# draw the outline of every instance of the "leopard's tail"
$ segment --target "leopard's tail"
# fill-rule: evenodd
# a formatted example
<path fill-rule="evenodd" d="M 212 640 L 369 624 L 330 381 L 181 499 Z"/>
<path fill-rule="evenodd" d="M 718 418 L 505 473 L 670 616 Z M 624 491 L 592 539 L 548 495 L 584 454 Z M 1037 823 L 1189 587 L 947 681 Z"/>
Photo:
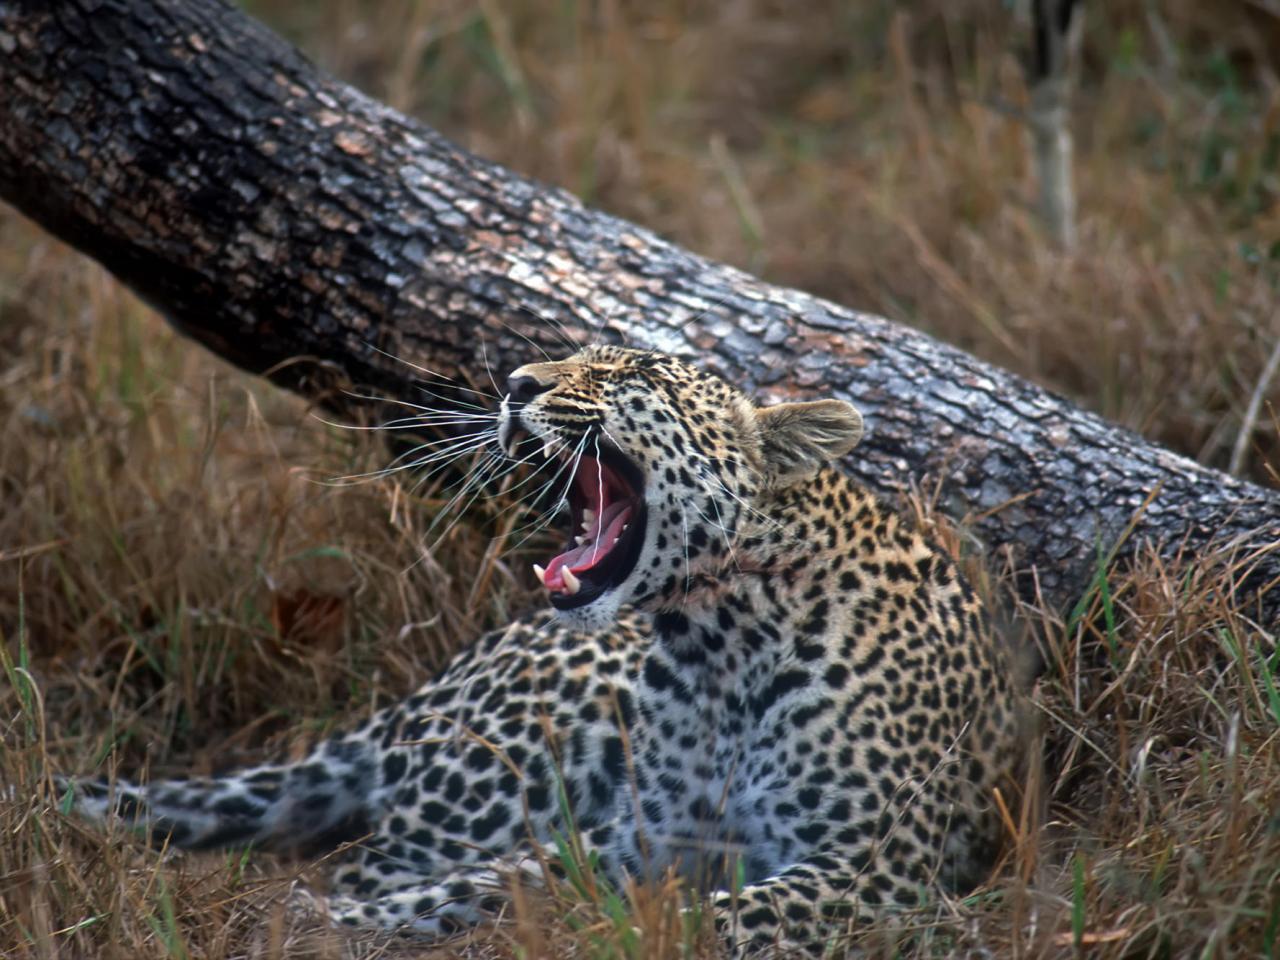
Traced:
<path fill-rule="evenodd" d="M 309 848 L 330 840 L 358 836 L 364 823 L 371 822 L 380 799 L 382 778 L 369 739 L 339 736 L 319 743 L 307 756 L 297 762 L 261 764 L 223 776 L 161 780 L 138 785 L 121 779 L 103 780 L 63 779 L 63 787 L 72 799 L 73 809 L 84 818 L 102 823 L 116 817 L 159 843 L 167 841 L 188 850 L 251 845 L 274 850 Z"/>

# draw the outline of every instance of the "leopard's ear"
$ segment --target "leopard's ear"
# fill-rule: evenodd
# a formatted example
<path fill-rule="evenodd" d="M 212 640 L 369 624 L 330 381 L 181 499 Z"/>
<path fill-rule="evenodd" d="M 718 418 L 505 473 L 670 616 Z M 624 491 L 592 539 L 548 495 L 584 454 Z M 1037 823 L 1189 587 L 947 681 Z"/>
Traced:
<path fill-rule="evenodd" d="M 841 400 L 829 399 L 809 402 L 786 403 L 757 409 L 756 414 L 761 433 L 762 449 L 767 475 L 772 486 L 785 486 L 811 476 L 824 464 L 841 458 L 856 446 L 863 434 L 863 420 L 858 410 L 849 403 Z"/>

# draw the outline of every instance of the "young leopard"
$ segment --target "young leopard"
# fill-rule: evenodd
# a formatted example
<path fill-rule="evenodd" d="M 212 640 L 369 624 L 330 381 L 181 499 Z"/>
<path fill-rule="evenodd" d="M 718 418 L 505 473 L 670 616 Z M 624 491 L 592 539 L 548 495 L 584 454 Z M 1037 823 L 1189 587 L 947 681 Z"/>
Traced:
<path fill-rule="evenodd" d="M 585 845 L 619 889 L 627 877 L 654 878 L 673 867 L 710 897 L 718 929 L 734 953 L 827 956 L 859 919 L 922 902 L 936 883 L 962 889 L 980 879 L 995 832 L 991 798 L 1015 753 L 1014 695 L 1005 659 L 984 625 L 979 603 L 950 560 L 828 463 L 849 453 L 861 436 L 861 418 L 849 404 L 833 400 L 760 407 L 726 383 L 664 354 L 597 345 L 563 361 L 530 364 L 511 374 L 495 438 L 510 457 L 529 449 L 565 485 L 574 538 L 538 572 L 554 609 L 481 638 L 422 689 L 347 733 L 335 735 L 298 763 L 259 766 L 228 777 L 128 785 L 80 785 L 79 808 L 92 817 L 124 812 L 181 846 L 295 847 L 358 818 L 373 834 L 338 871 L 326 908 L 343 925 L 439 934 L 490 916 L 503 907 L 502 869 L 533 869 L 532 847 L 564 827 L 562 790 Z"/>

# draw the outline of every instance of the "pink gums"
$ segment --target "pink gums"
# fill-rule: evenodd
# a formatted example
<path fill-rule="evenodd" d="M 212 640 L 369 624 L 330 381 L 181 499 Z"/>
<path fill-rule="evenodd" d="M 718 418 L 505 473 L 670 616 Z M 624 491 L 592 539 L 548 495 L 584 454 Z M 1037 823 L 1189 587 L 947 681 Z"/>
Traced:
<path fill-rule="evenodd" d="M 552 591 L 567 592 L 563 574 L 566 569 L 576 574 L 589 571 L 605 559 L 632 516 L 632 506 L 626 496 L 626 486 L 611 469 L 594 458 L 583 456 L 575 476 L 575 482 L 587 508 L 594 510 L 596 514 L 595 520 L 584 534 L 585 542 L 554 557 L 547 564 L 544 581 L 545 588 Z"/>

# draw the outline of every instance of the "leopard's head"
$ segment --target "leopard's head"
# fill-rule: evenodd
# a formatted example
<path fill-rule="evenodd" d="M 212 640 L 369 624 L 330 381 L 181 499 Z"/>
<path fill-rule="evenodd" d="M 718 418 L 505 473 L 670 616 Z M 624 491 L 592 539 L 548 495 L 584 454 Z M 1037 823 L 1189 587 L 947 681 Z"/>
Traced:
<path fill-rule="evenodd" d="M 759 503 L 777 489 L 806 480 L 825 463 L 849 452 L 862 436 L 862 419 L 852 405 L 836 399 L 762 407 L 716 376 L 663 353 L 594 345 L 564 360 L 529 364 L 511 373 L 498 422 L 498 441 L 508 456 L 533 459 L 546 488 L 566 506 L 572 533 L 562 552 L 535 568 L 555 607 L 569 622 L 588 630 L 609 624 L 623 603 L 653 611 L 680 606 L 694 577 L 724 571 L 740 538 L 758 523 Z"/>

